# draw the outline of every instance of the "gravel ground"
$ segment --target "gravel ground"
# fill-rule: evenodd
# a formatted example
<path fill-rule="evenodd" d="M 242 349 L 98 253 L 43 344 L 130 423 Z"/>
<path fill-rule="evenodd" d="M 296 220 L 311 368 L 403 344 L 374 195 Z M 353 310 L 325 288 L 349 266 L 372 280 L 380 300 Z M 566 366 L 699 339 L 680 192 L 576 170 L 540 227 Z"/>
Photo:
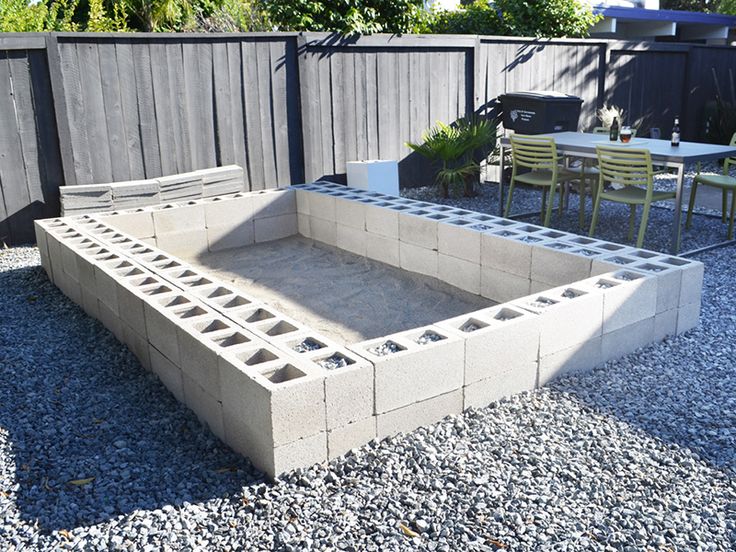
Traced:
<path fill-rule="evenodd" d="M 60 294 L 44 277 L 35 248 L 0 249 L 0 368 L 0 550 L 446 550 L 734 550 L 736 544 L 736 272 L 732 249 L 721 249 L 699 256 L 707 265 L 702 325 L 696 330 L 612 362 L 587 375 L 561 380 L 551 387 L 518 396 L 381 443 L 372 443 L 326 466 L 300 470 L 273 484 L 214 438 L 113 337 Z"/>
<path fill-rule="evenodd" d="M 498 214 L 498 186 L 494 184 L 484 184 L 479 187 L 479 196 L 472 198 L 456 197 L 444 199 L 438 197 L 436 187 L 430 186 L 402 190 L 402 195 L 410 198 L 446 204 L 496 215 Z M 681 251 L 689 251 L 726 240 L 727 225 L 721 223 L 720 218 L 701 216 L 694 216 L 691 230 L 685 230 L 684 225 L 687 202 L 683 202 Z M 629 209 L 627 205 L 603 201 L 595 236 L 618 243 L 634 244 L 640 218 L 638 218 L 633 242 L 627 240 Z M 671 239 L 674 201 L 654 203 L 655 208 L 651 209 L 644 247 L 651 250 L 668 252 Z M 593 207 L 591 197 L 587 197 L 585 209 L 586 222 L 582 231 L 579 226 L 579 196 L 575 193 L 570 195 L 569 207 L 560 218 L 555 209 L 550 226 L 562 230 L 587 235 L 590 225 Z M 519 186 L 514 192 L 511 215 L 538 212 L 541 207 L 541 189 Z M 662 190 L 675 190 L 675 180 L 673 176 L 659 175 L 655 177 L 655 188 Z M 687 190 L 695 173 L 695 166 L 688 166 L 685 173 L 685 185 Z M 715 163 L 703 164 L 703 172 L 721 173 L 721 168 Z M 527 222 L 541 223 L 538 214 L 519 218 Z M 720 217 L 720 212 L 696 207 L 696 214 L 716 214 Z"/>

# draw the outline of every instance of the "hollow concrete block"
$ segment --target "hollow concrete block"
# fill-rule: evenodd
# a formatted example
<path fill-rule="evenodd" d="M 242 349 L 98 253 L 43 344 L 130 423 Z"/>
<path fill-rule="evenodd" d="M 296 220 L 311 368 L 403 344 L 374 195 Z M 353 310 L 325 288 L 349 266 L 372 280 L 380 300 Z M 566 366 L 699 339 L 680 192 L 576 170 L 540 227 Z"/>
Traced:
<path fill-rule="evenodd" d="M 480 264 L 440 253 L 438 255 L 438 275 L 439 279 L 447 283 L 470 293 L 477 294 L 481 294 L 481 268 Z"/>
<path fill-rule="evenodd" d="M 204 424 L 220 439 L 224 441 L 225 437 L 222 403 L 215 397 L 214 397 L 195 380 L 189 376 L 186 372 L 182 372 L 182 380 L 183 386 L 184 402 L 196 415 L 199 420 Z"/>
<path fill-rule="evenodd" d="M 502 303 L 528 295 L 531 291 L 530 287 L 531 283 L 528 277 L 520 276 L 516 275 L 489 267 L 481 266 L 481 281 L 480 294 L 485 297 L 497 302 Z"/>
<path fill-rule="evenodd" d="M 173 233 L 157 234 L 157 247 L 173 255 L 183 257 L 193 257 L 199 255 L 208 251 L 207 233 L 201 228 L 196 230 L 189 230 Z"/>
<path fill-rule="evenodd" d="M 517 308 L 505 305 L 501 305 L 463 315 L 439 322 L 437 326 L 462 338 L 464 343 L 464 385 L 491 378 L 500 381 L 507 374 L 522 381 L 536 381 L 536 365 L 538 358 L 540 333 L 542 329 L 539 315 Z M 527 373 L 531 369 L 533 374 Z"/>
<path fill-rule="evenodd" d="M 365 212 L 366 230 L 370 233 L 387 238 L 399 240 L 399 211 L 386 207 L 371 204 L 365 206 Z"/>
<path fill-rule="evenodd" d="M 473 220 L 465 219 L 457 220 L 438 224 L 438 252 L 442 255 L 447 255 L 452 257 L 459 258 L 477 265 L 481 265 L 481 232 L 471 228 L 474 224 Z"/>
<path fill-rule="evenodd" d="M 107 329 L 115 336 L 118 341 L 123 341 L 122 327 L 120 319 L 117 315 L 102 302 L 98 302 L 99 320 L 103 325 Z"/>
<path fill-rule="evenodd" d="M 681 286 L 682 275 L 683 271 L 678 267 L 674 267 L 666 265 L 653 261 L 648 261 L 636 264 L 632 268 L 638 271 L 656 276 L 657 282 L 657 303 L 656 310 L 658 313 L 678 307 L 679 303 Z"/>
<path fill-rule="evenodd" d="M 620 328 L 612 332 L 603 334 L 602 339 L 601 362 L 606 362 L 623 356 L 648 345 L 654 341 L 655 329 L 655 319 L 653 315 L 652 317 L 641 320 Z"/>
<path fill-rule="evenodd" d="M 339 248 L 357 255 L 365 257 L 367 250 L 367 231 L 338 223 L 336 225 L 336 246 Z"/>
<path fill-rule="evenodd" d="M 196 202 L 192 205 L 181 205 L 165 206 L 151 211 L 156 237 L 158 238 L 163 234 L 174 234 L 186 231 L 190 232 L 195 231 L 203 232 L 205 227 L 205 204 Z"/>
<path fill-rule="evenodd" d="M 162 354 L 154 347 L 149 345 L 149 353 L 151 364 L 151 371 L 155 373 L 164 386 L 172 393 L 177 400 L 185 405 L 185 401 L 182 373 L 178 366 L 177 366 Z"/>
<path fill-rule="evenodd" d="M 678 309 L 676 308 L 661 313 L 657 313 L 655 316 L 654 341 L 661 341 L 669 336 L 673 336 L 677 334 L 677 329 Z"/>
<path fill-rule="evenodd" d="M 481 234 L 481 263 L 482 267 L 504 272 L 525 278 L 530 278 L 531 270 L 532 247 L 526 243 L 511 239 L 512 236 L 521 235 L 508 230 L 502 230 L 495 232 L 487 232 Z M 502 235 L 510 232 L 511 236 Z"/>
<path fill-rule="evenodd" d="M 208 249 L 213 252 L 252 245 L 255 241 L 255 228 L 252 220 L 247 220 L 237 226 L 227 227 L 217 226 L 219 227 L 208 227 L 206 231 L 207 235 Z"/>
<path fill-rule="evenodd" d="M 463 409 L 476 408 L 483 408 L 496 401 L 526 391 L 531 391 L 537 387 L 537 361 L 519 366 L 516 371 L 497 373 L 485 379 L 471 383 L 463 388 Z"/>
<path fill-rule="evenodd" d="M 680 334 L 694 328 L 699 324 L 699 320 L 701 307 L 700 301 L 682 306 L 678 308 L 677 330 L 677 334 Z"/>
<path fill-rule="evenodd" d="M 310 215 L 310 221 L 311 237 L 316 241 L 335 247 L 337 243 L 337 238 L 336 234 L 337 230 L 335 222 Z"/>
<path fill-rule="evenodd" d="M 353 199 L 336 198 L 336 220 L 337 224 L 365 232 L 366 226 L 366 205 Z"/>
<path fill-rule="evenodd" d="M 374 365 L 375 375 L 375 413 L 383 413 L 460 388 L 463 383 L 464 361 L 464 344 L 462 339 L 434 326 L 422 328 L 367 341 L 347 347 L 370 361 Z M 384 355 L 376 353 L 376 348 L 387 342 L 395 343 L 401 350 L 397 352 Z M 426 332 L 442 336 L 441 340 L 420 345 L 415 341 Z"/>
<path fill-rule="evenodd" d="M 253 215 L 254 219 L 268 218 L 285 215 L 295 215 L 297 211 L 295 191 L 288 189 L 279 189 L 263 190 L 251 195 L 253 204 Z"/>
<path fill-rule="evenodd" d="M 463 393 L 461 388 L 453 391 L 383 413 L 377 416 L 377 437 L 381 439 L 401 433 L 412 431 L 422 426 L 431 425 L 450 415 L 461 413 L 463 408 Z"/>
<path fill-rule="evenodd" d="M 380 235 L 367 232 L 366 239 L 366 256 L 371 259 L 396 267 L 400 266 L 400 243 L 397 238 L 388 238 Z"/>
<path fill-rule="evenodd" d="M 438 277 L 439 262 L 437 250 L 429 249 L 415 245 L 406 242 L 400 241 L 399 245 L 400 267 L 404 270 L 436 278 Z"/>
<path fill-rule="evenodd" d="M 430 211 L 420 209 L 399 214 L 399 240 L 406 243 L 430 250 L 437 250 L 438 246 L 437 238 L 438 228 L 438 224 L 437 220 L 431 219 L 432 215 Z M 437 214 L 433 216 L 445 216 Z"/>
<path fill-rule="evenodd" d="M 553 249 L 548 243 L 532 248 L 531 279 L 552 284 L 558 286 L 584 279 L 590 276 L 592 263 L 592 259 L 584 254 L 574 253 L 578 248 L 574 247 L 568 250 Z"/>
<path fill-rule="evenodd" d="M 255 241 L 258 243 L 280 239 L 297 234 L 297 222 L 295 214 L 290 214 L 286 215 L 281 215 L 265 218 L 255 219 L 254 223 L 255 235 Z"/>
<path fill-rule="evenodd" d="M 309 209 L 309 213 L 311 217 L 330 222 L 336 222 L 336 202 L 335 197 L 321 192 L 308 192 Z"/>
<path fill-rule="evenodd" d="M 152 212 L 147 210 L 137 211 L 115 214 L 104 217 L 104 221 L 118 230 L 138 239 L 154 237 L 155 233 Z"/>
<path fill-rule="evenodd" d="M 601 363 L 602 355 L 602 336 L 597 336 L 584 342 L 547 355 L 541 356 L 539 362 L 539 372 L 538 385 L 542 386 L 562 376 L 589 371 Z"/>
<path fill-rule="evenodd" d="M 221 396 L 224 408 L 229 411 L 240 426 L 239 432 L 258 447 L 273 448 L 326 431 L 324 376 L 296 358 L 291 358 L 266 344 L 250 349 L 244 349 L 236 353 L 226 353 L 219 357 Z"/>
<path fill-rule="evenodd" d="M 609 333 L 644 319 L 654 317 L 657 311 L 658 281 L 655 277 L 627 270 L 620 270 L 613 273 L 606 274 L 591 279 L 592 285 L 608 285 L 604 290 L 603 333 Z"/>
<path fill-rule="evenodd" d="M 297 229 L 299 234 L 307 238 L 312 238 L 311 225 L 311 220 L 309 216 L 305 214 L 299 213 L 297 215 Z"/>
<path fill-rule="evenodd" d="M 151 366 L 149 344 L 145 336 L 141 336 L 138 332 L 126 323 L 121 323 L 121 327 L 123 342 L 139 361 L 142 367 L 150 372 Z"/>
<path fill-rule="evenodd" d="M 341 456 L 353 449 L 361 447 L 377 437 L 376 417 L 370 415 L 370 417 L 331 429 L 327 434 L 328 459 L 333 459 Z"/>

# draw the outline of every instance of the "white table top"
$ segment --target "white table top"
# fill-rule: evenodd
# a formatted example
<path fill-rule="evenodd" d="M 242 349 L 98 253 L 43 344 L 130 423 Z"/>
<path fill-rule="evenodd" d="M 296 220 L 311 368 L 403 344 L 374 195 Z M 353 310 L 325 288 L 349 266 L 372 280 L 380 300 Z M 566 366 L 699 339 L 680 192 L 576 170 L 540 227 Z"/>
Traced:
<path fill-rule="evenodd" d="M 613 143 L 609 142 L 604 134 L 572 132 L 568 131 L 541 135 L 540 136 L 554 137 L 559 153 L 595 153 L 595 145 L 616 145 L 627 148 L 646 149 L 650 151 L 653 161 L 679 163 L 713 160 L 732 156 L 736 156 L 736 147 L 721 145 L 692 142 L 681 142 L 678 147 L 672 147 L 669 140 L 660 140 L 648 138 L 634 138 L 631 145 L 624 145 L 619 142 Z M 503 146 L 507 146 L 511 143 L 508 137 L 501 137 L 500 141 Z"/>

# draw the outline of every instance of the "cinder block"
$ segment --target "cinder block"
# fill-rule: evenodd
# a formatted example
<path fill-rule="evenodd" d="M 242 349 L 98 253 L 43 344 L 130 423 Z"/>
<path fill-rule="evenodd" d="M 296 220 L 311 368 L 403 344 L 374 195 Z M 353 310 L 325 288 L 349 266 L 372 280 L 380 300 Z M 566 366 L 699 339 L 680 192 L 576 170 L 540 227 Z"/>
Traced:
<path fill-rule="evenodd" d="M 96 287 L 99 301 L 103 304 L 117 317 L 119 312 L 118 293 L 118 283 L 113 274 L 108 272 L 103 266 L 95 265 L 95 272 Z"/>
<path fill-rule="evenodd" d="M 355 199 L 336 198 L 336 221 L 338 225 L 342 225 L 362 231 L 366 230 L 366 204 L 360 202 Z"/>
<path fill-rule="evenodd" d="M 483 268 L 488 268 L 508 273 L 528 279 L 530 278 L 531 270 L 532 245 L 509 238 L 520 235 L 507 230 L 501 230 L 497 232 L 482 233 L 481 238 L 481 264 Z"/>
<path fill-rule="evenodd" d="M 243 168 L 237 165 L 229 165 L 225 166 L 194 171 L 202 180 L 203 186 L 203 197 L 210 197 L 227 194 L 242 192 L 245 190 L 244 173 Z"/>
<path fill-rule="evenodd" d="M 366 238 L 366 254 L 368 258 L 396 267 L 400 267 L 400 247 L 398 238 L 389 238 L 368 232 Z"/>
<path fill-rule="evenodd" d="M 122 342 L 123 340 L 122 326 L 119 318 L 107 305 L 100 301 L 98 302 L 99 312 L 99 321 L 115 336 L 117 340 Z"/>
<path fill-rule="evenodd" d="M 221 389 L 218 356 L 230 347 L 251 346 L 255 345 L 253 336 L 248 334 L 244 331 L 239 331 L 235 325 L 230 323 L 223 317 L 213 316 L 185 320 L 181 319 L 177 331 L 177 336 L 182 372 L 194 380 L 200 385 L 212 396 L 221 400 Z"/>
<path fill-rule="evenodd" d="M 61 249 L 60 247 L 63 270 L 70 278 L 76 282 L 79 282 L 78 253 L 75 251 L 73 243 L 69 240 L 65 240 L 61 242 Z"/>
<path fill-rule="evenodd" d="M 177 366 L 181 364 L 177 333 L 177 326 L 195 318 L 200 319 L 210 313 L 194 302 L 183 294 L 175 292 L 151 302 L 146 302 L 144 306 L 144 312 L 146 323 L 147 337 L 150 343 Z"/>
<path fill-rule="evenodd" d="M 309 216 L 298 212 L 297 217 L 297 225 L 298 233 L 303 236 L 307 238 L 312 238 L 311 225 Z"/>
<path fill-rule="evenodd" d="M 370 361 L 375 366 L 375 413 L 383 413 L 460 388 L 463 383 L 464 361 L 464 341 L 459 337 L 434 326 L 431 326 L 359 343 L 348 347 Z M 443 337 L 438 341 L 431 341 L 421 345 L 416 340 L 426 333 L 433 334 Z M 393 344 L 400 351 L 382 355 L 377 351 L 385 343 Z"/>
<path fill-rule="evenodd" d="M 157 247 L 173 255 L 188 258 L 195 257 L 208 251 L 208 247 L 207 234 L 204 229 L 191 230 L 157 235 Z"/>
<path fill-rule="evenodd" d="M 86 314 L 91 317 L 95 319 L 100 320 L 99 304 L 96 294 L 89 291 L 85 287 L 80 286 L 82 300 L 81 305 Z"/>
<path fill-rule="evenodd" d="M 324 377 L 307 364 L 285 356 L 276 349 L 265 345 L 232 353 L 227 353 L 219 357 L 221 396 L 224 409 L 232 414 L 232 418 L 239 420 L 239 432 L 242 438 L 254 444 L 256 448 L 273 448 L 326 431 Z"/>
<path fill-rule="evenodd" d="M 536 294 L 511 302 L 510 306 L 536 313 L 540 316 L 540 357 L 569 348 L 601 335 L 603 326 L 603 294 L 599 289 L 573 285 L 552 289 L 540 294 Z"/>
<path fill-rule="evenodd" d="M 603 333 L 609 333 L 644 319 L 651 318 L 656 314 L 658 280 L 654 277 L 627 270 L 622 270 L 616 272 L 591 279 L 592 285 L 605 285 L 604 296 Z"/>
<path fill-rule="evenodd" d="M 458 288 L 474 294 L 480 294 L 481 290 L 481 268 L 479 264 L 440 253 L 438 256 L 438 275 L 439 279 L 452 285 Z"/>
<path fill-rule="evenodd" d="M 309 198 L 311 192 L 305 189 L 295 188 L 296 198 L 297 214 L 309 216 L 310 214 L 310 202 Z"/>
<path fill-rule="evenodd" d="M 592 259 L 591 268 L 591 276 L 595 276 L 612 272 L 625 268 L 633 266 L 637 261 L 636 259 L 628 257 L 623 254 L 617 254 L 609 256 L 596 258 Z"/>
<path fill-rule="evenodd" d="M 337 223 L 336 226 L 336 244 L 338 248 L 348 251 L 357 255 L 365 257 L 367 250 L 367 233 L 363 230 Z"/>
<path fill-rule="evenodd" d="M 516 371 L 499 373 L 485 379 L 466 385 L 463 390 L 464 399 L 463 410 L 471 408 L 483 408 L 496 401 L 526 391 L 532 391 L 537 385 L 537 361 L 521 367 Z"/>
<path fill-rule="evenodd" d="M 669 336 L 673 336 L 677 334 L 677 330 L 678 308 L 659 313 L 655 315 L 654 341 L 661 341 Z"/>
<path fill-rule="evenodd" d="M 162 202 L 180 201 L 193 200 L 201 198 L 203 194 L 203 182 L 201 177 L 195 172 L 184 173 L 157 178 L 160 196 Z"/>
<path fill-rule="evenodd" d="M 207 238 L 209 250 L 213 252 L 234 248 L 243 247 L 255 243 L 255 232 L 254 225 L 252 220 L 247 220 L 237 226 L 231 227 L 215 227 L 207 228 Z"/>
<path fill-rule="evenodd" d="M 372 416 L 361 420 L 329 430 L 327 435 L 328 455 L 328 459 L 333 459 L 343 455 L 353 449 L 361 447 L 370 441 L 376 438 L 377 434 L 376 421 L 376 417 Z"/>
<path fill-rule="evenodd" d="M 62 216 L 67 216 L 74 213 L 80 213 L 113 210 L 112 190 L 110 184 L 93 184 L 89 185 L 63 186 L 59 187 Z"/>
<path fill-rule="evenodd" d="M 454 391 L 384 413 L 377 416 L 377 437 L 381 439 L 401 433 L 412 431 L 420 427 L 433 424 L 450 415 L 461 413 L 463 408 L 463 391 L 459 389 Z"/>
<path fill-rule="evenodd" d="M 255 219 L 268 218 L 285 215 L 289 215 L 293 216 L 297 213 L 296 200 L 296 196 L 293 190 L 285 189 L 273 189 L 271 190 L 264 190 L 251 195 L 253 203 L 253 215 Z"/>
<path fill-rule="evenodd" d="M 677 330 L 677 334 L 683 333 L 698 326 L 701 306 L 701 302 L 696 302 L 685 305 L 678 308 Z"/>
<path fill-rule="evenodd" d="M 488 267 L 481 266 L 481 285 L 480 294 L 485 297 L 497 302 L 502 303 L 528 295 L 531 291 L 529 278 L 512 274 Z"/>
<path fill-rule="evenodd" d="M 255 219 L 254 223 L 255 231 L 255 241 L 258 243 L 280 239 L 297 234 L 297 223 L 295 214 L 282 215 L 266 218 Z"/>
<path fill-rule="evenodd" d="M 370 233 L 395 240 L 399 240 L 399 211 L 388 206 L 381 206 L 374 204 L 370 204 L 365 206 L 365 212 L 366 230 Z M 408 210 L 408 206 L 404 209 Z"/>
<path fill-rule="evenodd" d="M 207 425 L 212 432 L 219 438 L 224 440 L 225 436 L 222 403 L 205 390 L 200 384 L 186 373 L 182 371 L 182 377 L 184 398 L 184 402 L 197 416 L 202 423 Z"/>
<path fill-rule="evenodd" d="M 163 355 L 153 346 L 149 346 L 149 352 L 151 363 L 151 369 L 158 377 L 163 384 L 174 396 L 181 403 L 185 403 L 183 380 L 181 370 L 173 363 Z"/>
<path fill-rule="evenodd" d="M 541 357 L 539 363 L 539 376 L 538 385 L 542 386 L 557 378 L 574 373 L 581 373 L 589 371 L 601 363 L 602 345 L 602 338 L 598 336 L 577 345 Z"/>
<path fill-rule="evenodd" d="M 152 238 L 155 234 L 153 219 L 153 215 L 151 211 L 144 210 L 137 212 L 127 212 L 106 216 L 104 219 L 105 223 L 109 224 L 118 230 L 138 239 L 145 238 Z"/>
<path fill-rule="evenodd" d="M 34 221 L 34 227 L 37 245 L 41 260 L 41 264 L 45 271 L 49 279 L 53 282 L 53 274 L 47 244 L 46 230 L 40 223 L 40 221 Z"/>
<path fill-rule="evenodd" d="M 334 345 L 330 345 L 311 353 L 307 353 L 305 358 L 324 370 L 325 385 L 326 421 L 328 430 L 372 416 L 374 409 L 374 369 L 371 363 L 358 355 L 343 348 Z M 293 352 L 293 348 L 288 346 L 295 340 L 289 340 L 285 346 Z M 341 368 L 336 365 L 345 363 Z M 318 341 L 329 342 L 323 339 Z"/>
<path fill-rule="evenodd" d="M 309 192 L 309 213 L 311 217 L 331 222 L 336 222 L 336 202 L 335 197 L 321 192 Z"/>
<path fill-rule="evenodd" d="M 638 321 L 614 331 L 603 335 L 601 357 L 601 362 L 606 362 L 613 359 L 619 358 L 634 351 L 639 348 L 645 347 L 654 341 L 655 321 L 654 316 Z"/>
<path fill-rule="evenodd" d="M 151 371 L 151 366 L 149 344 L 146 338 L 142 336 L 130 326 L 124 323 L 121 323 L 123 342 L 139 361 L 144 369 Z"/>
<path fill-rule="evenodd" d="M 678 267 L 668 266 L 657 262 L 647 261 L 647 262 L 635 264 L 632 268 L 638 271 L 656 276 L 657 282 L 657 303 L 656 310 L 658 313 L 678 307 L 680 296 L 682 274 L 682 270 Z"/>
<path fill-rule="evenodd" d="M 205 204 L 201 203 L 196 203 L 192 205 L 168 205 L 152 211 L 153 223 L 156 237 L 160 239 L 161 235 L 196 231 L 203 232 L 205 228 Z"/>
<path fill-rule="evenodd" d="M 336 223 L 333 221 L 325 220 L 311 215 L 310 220 L 311 236 L 313 240 L 335 247 L 337 242 L 336 233 Z"/>
<path fill-rule="evenodd" d="M 430 217 L 439 217 L 450 218 L 446 215 L 434 214 L 427 210 L 419 210 L 405 212 L 399 213 L 399 237 L 400 241 L 427 249 L 432 250 L 437 250 L 438 246 L 437 236 L 438 230 L 438 220 Z"/>
<path fill-rule="evenodd" d="M 442 255 L 446 255 L 465 260 L 477 265 L 481 265 L 481 232 L 471 227 L 477 224 L 474 221 L 465 219 L 459 219 L 448 222 L 438 224 L 438 252 Z"/>
<path fill-rule="evenodd" d="M 205 222 L 207 228 L 220 228 L 227 229 L 236 228 L 253 220 L 254 207 L 253 196 L 247 194 L 240 197 L 226 198 L 216 198 L 204 202 Z"/>
<path fill-rule="evenodd" d="M 121 321 L 135 329 L 140 334 L 147 335 L 144 310 L 143 306 L 144 302 L 142 295 L 132 285 L 128 285 L 124 282 L 120 282 L 118 290 L 118 300 L 119 316 Z"/>
<path fill-rule="evenodd" d="M 436 325 L 446 331 L 462 337 L 464 344 L 465 365 L 464 370 L 464 382 L 466 386 L 477 381 L 493 378 L 499 382 L 504 374 L 517 374 L 519 379 L 524 381 L 531 380 L 536 383 L 536 366 L 539 348 L 540 318 L 537 314 L 505 305 L 500 305 L 440 322 Z M 526 374 L 531 368 L 532 374 Z"/>
<path fill-rule="evenodd" d="M 438 254 L 436 250 L 429 249 L 404 242 L 399 243 L 400 266 L 402 269 L 436 278 L 438 277 Z"/>
<path fill-rule="evenodd" d="M 681 272 L 681 280 L 679 302 L 679 306 L 700 302 L 702 291 L 702 286 L 704 274 L 704 264 L 698 261 L 676 257 L 664 256 L 656 259 L 657 264 L 678 268 Z"/>
<path fill-rule="evenodd" d="M 588 278 L 591 272 L 592 259 L 582 254 L 572 253 L 577 249 L 561 250 L 550 247 L 548 243 L 532 248 L 531 279 L 552 284 L 558 286 Z"/>

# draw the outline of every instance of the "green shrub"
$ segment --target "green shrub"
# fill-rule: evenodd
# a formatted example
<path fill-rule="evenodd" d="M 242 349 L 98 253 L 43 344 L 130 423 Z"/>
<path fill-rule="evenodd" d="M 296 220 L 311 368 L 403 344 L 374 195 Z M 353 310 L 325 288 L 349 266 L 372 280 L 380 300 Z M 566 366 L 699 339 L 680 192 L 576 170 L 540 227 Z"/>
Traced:
<path fill-rule="evenodd" d="M 424 18 L 423 0 L 267 0 L 265 5 L 272 23 L 281 31 L 333 31 L 345 34 L 398 33 L 417 32 Z"/>

